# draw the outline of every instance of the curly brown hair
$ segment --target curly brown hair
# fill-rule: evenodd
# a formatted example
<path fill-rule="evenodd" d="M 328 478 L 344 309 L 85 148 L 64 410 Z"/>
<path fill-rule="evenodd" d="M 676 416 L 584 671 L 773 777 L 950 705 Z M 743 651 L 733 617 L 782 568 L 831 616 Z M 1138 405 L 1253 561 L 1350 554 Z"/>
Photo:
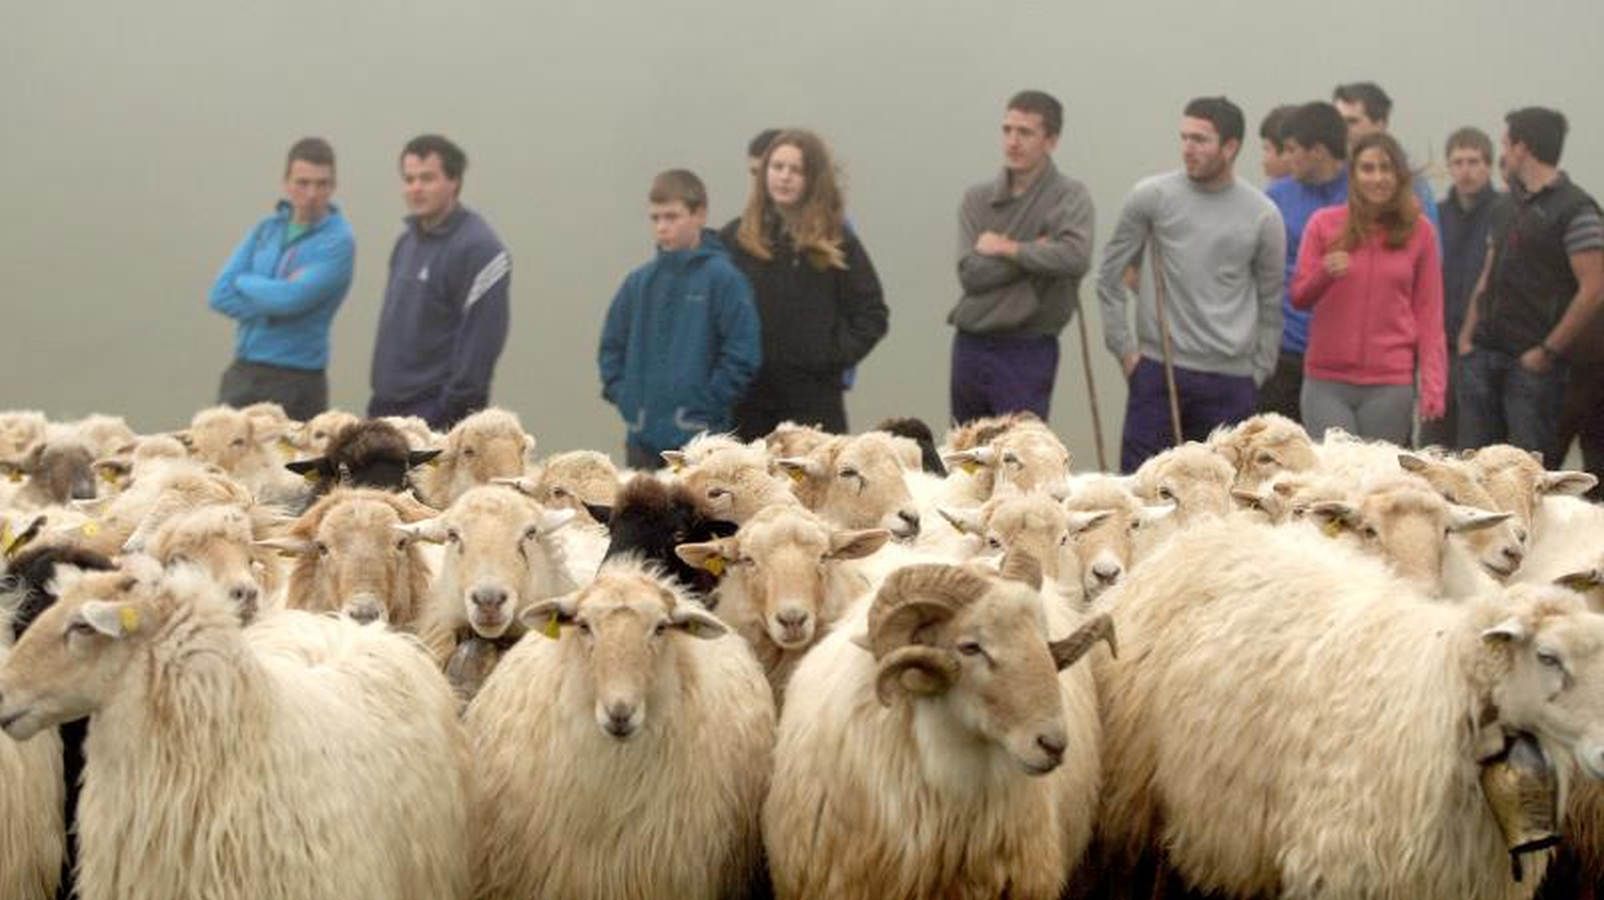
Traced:
<path fill-rule="evenodd" d="M 1348 219 L 1341 243 L 1343 249 L 1350 252 L 1359 247 L 1379 227 L 1385 231 L 1385 245 L 1391 249 L 1399 249 L 1409 242 L 1421 214 L 1420 207 L 1412 189 L 1412 176 L 1403 150 L 1394 138 L 1383 132 L 1375 132 L 1357 140 L 1348 155 Z M 1388 157 L 1397 178 L 1393 195 L 1383 204 L 1373 205 L 1358 193 L 1357 167 L 1364 153 L 1372 148 L 1379 149 Z"/>
<path fill-rule="evenodd" d="M 778 220 L 799 252 L 817 269 L 847 268 L 843 250 L 844 204 L 836 169 L 824 143 L 814 132 L 791 128 L 778 134 L 768 146 L 754 175 L 748 200 L 737 231 L 737 241 L 744 250 L 759 259 L 770 260 L 773 255 L 769 234 L 769 224 Z M 804 188 L 795 212 L 783 217 L 769 196 L 766 175 L 770 160 L 776 149 L 790 145 L 801 152 L 803 163 Z"/>

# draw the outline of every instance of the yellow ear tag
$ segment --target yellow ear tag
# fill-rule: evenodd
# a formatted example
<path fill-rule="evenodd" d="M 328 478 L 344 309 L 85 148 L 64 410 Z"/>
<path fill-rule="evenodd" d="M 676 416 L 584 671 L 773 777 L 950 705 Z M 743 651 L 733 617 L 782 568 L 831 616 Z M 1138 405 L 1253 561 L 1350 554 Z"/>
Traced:
<path fill-rule="evenodd" d="M 287 438 L 281 438 L 279 441 L 279 446 L 284 452 L 293 453 L 298 452 L 298 448 Z"/>
<path fill-rule="evenodd" d="M 141 622 L 140 612 L 132 606 L 123 606 L 119 611 L 119 621 L 125 633 L 134 634 L 139 630 Z"/>
<path fill-rule="evenodd" d="M 1334 538 L 1338 536 L 1342 530 L 1342 525 L 1340 520 L 1333 519 L 1328 521 L 1322 528 L 1323 533 L 1330 538 Z"/>
<path fill-rule="evenodd" d="M 707 558 L 702 564 L 702 568 L 716 577 L 722 577 L 726 568 L 726 564 L 724 558 L 718 555 L 714 555 Z"/>
<path fill-rule="evenodd" d="M 14 469 L 10 470 L 8 478 L 11 483 L 20 483 L 23 479 L 23 475 L 21 471 Z"/>
<path fill-rule="evenodd" d="M 1599 581 L 1595 578 L 1587 575 L 1574 575 L 1567 576 L 1560 580 L 1560 584 L 1567 589 L 1578 592 L 1586 592 L 1599 585 Z"/>
<path fill-rule="evenodd" d="M 687 622 L 683 627 L 687 634 L 693 637 L 700 637 L 704 626 L 699 622 L 693 620 Z"/>
<path fill-rule="evenodd" d="M 319 470 L 311 469 L 303 474 L 303 478 L 310 483 L 315 483 L 319 481 L 321 477 Z"/>
<path fill-rule="evenodd" d="M 560 634 L 560 627 L 559 618 L 556 614 L 552 614 L 542 632 L 545 637 L 555 640 L 559 638 Z"/>
<path fill-rule="evenodd" d="M 100 476 L 103 481 L 111 485 L 116 485 L 118 481 L 117 473 L 113 470 L 108 468 L 101 471 Z"/>
<path fill-rule="evenodd" d="M 425 463 L 428 468 L 437 468 L 440 464 L 438 455 Z"/>
<path fill-rule="evenodd" d="M 15 536 L 9 521 L 4 521 L 0 523 L 0 554 L 9 555 Z"/>
<path fill-rule="evenodd" d="M 793 482 L 799 483 L 803 481 L 805 474 L 801 469 L 788 468 L 785 470 Z"/>
<path fill-rule="evenodd" d="M 676 460 L 670 464 L 671 473 L 677 474 L 683 471 L 684 467 L 684 462 Z"/>
<path fill-rule="evenodd" d="M 980 468 L 979 464 L 972 460 L 965 460 L 960 465 L 961 470 L 966 474 L 971 475 L 975 474 Z"/>
<path fill-rule="evenodd" d="M 80 532 L 86 537 L 94 537 L 99 533 L 100 527 L 96 521 L 92 520 L 86 520 L 80 527 Z"/>

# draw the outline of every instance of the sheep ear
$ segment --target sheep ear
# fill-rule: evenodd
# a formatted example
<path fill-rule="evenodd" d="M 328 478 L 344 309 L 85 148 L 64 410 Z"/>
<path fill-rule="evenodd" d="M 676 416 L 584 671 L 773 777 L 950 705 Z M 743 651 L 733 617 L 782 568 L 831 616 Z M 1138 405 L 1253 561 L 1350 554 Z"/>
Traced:
<path fill-rule="evenodd" d="M 1259 494 L 1253 491 L 1242 489 L 1232 489 L 1230 493 L 1233 499 L 1246 508 L 1266 511 L 1264 498 Z"/>
<path fill-rule="evenodd" d="M 533 480 L 525 477 L 496 477 L 491 479 L 492 484 L 510 487 L 527 496 L 535 497 L 535 485 Z"/>
<path fill-rule="evenodd" d="M 1604 571 L 1594 567 L 1594 569 L 1569 574 L 1555 579 L 1554 584 L 1578 592 L 1586 592 L 1604 585 Z"/>
<path fill-rule="evenodd" d="M 1334 536 L 1344 528 L 1352 529 L 1360 524 L 1360 512 L 1356 506 L 1342 501 L 1319 501 L 1309 507 L 1308 514 L 1322 529 L 1328 536 Z"/>
<path fill-rule="evenodd" d="M 1590 473 L 1574 471 L 1543 472 L 1538 482 L 1538 492 L 1545 494 L 1557 494 L 1582 495 L 1593 489 L 1598 483 L 1598 478 Z"/>
<path fill-rule="evenodd" d="M 528 631 L 537 631 L 549 639 L 557 639 L 560 635 L 560 626 L 572 624 L 576 610 L 572 601 L 575 595 L 564 596 L 545 600 L 528 607 L 519 612 L 518 620 Z"/>
<path fill-rule="evenodd" d="M 980 534 L 984 532 L 985 524 L 977 510 L 937 506 L 937 511 L 957 531 L 964 534 Z"/>
<path fill-rule="evenodd" d="M 869 529 L 853 531 L 835 531 L 830 536 L 830 550 L 827 554 L 827 558 L 836 559 L 856 559 L 868 556 L 881 548 L 891 538 L 891 532 L 886 529 Z"/>
<path fill-rule="evenodd" d="M 1144 525 L 1154 524 L 1174 514 L 1178 507 L 1174 502 L 1160 505 L 1145 505 L 1139 508 L 1138 520 Z"/>
<path fill-rule="evenodd" d="M 143 623 L 143 613 L 137 605 L 126 603 L 112 603 L 101 601 L 88 601 L 81 606 L 79 612 L 85 622 L 101 634 L 114 639 L 121 639 L 139 632 Z"/>
<path fill-rule="evenodd" d="M 1484 642 L 1491 644 L 1514 644 L 1524 642 L 1529 636 L 1529 632 L 1525 624 L 1517 617 L 1511 617 L 1496 625 L 1482 631 L 1481 636 Z"/>
<path fill-rule="evenodd" d="M 316 548 L 313 542 L 305 539 L 288 537 L 281 537 L 252 541 L 254 547 L 275 551 L 283 555 L 299 557 L 308 557 L 316 554 Z"/>
<path fill-rule="evenodd" d="M 679 473 L 686 467 L 686 456 L 683 451 L 675 450 L 661 451 L 660 456 L 673 473 Z"/>
<path fill-rule="evenodd" d="M 40 534 L 49 517 L 44 514 L 36 514 L 29 523 L 15 531 L 10 520 L 0 517 L 0 557 L 9 560 Z"/>
<path fill-rule="evenodd" d="M 596 522 L 604 526 L 609 526 L 612 515 L 613 507 L 599 504 L 583 503 L 587 512 Z"/>
<path fill-rule="evenodd" d="M 1112 515 L 1113 510 L 1088 510 L 1066 511 L 1066 523 L 1069 533 L 1077 534 L 1098 525 Z"/>
<path fill-rule="evenodd" d="M 432 462 L 437 457 L 443 452 L 441 449 L 409 450 L 407 460 L 407 468 L 409 469 Z"/>
<path fill-rule="evenodd" d="M 708 639 L 720 637 L 728 632 L 727 626 L 711 613 L 692 603 L 677 603 L 669 616 L 669 620 L 673 627 L 697 638 Z"/>
<path fill-rule="evenodd" d="M 132 467 L 129 462 L 119 459 L 109 458 L 95 461 L 91 466 L 92 471 L 103 481 L 112 486 L 118 486 L 131 472 Z"/>
<path fill-rule="evenodd" d="M 413 540 L 423 541 L 431 543 L 444 543 L 446 539 L 446 528 L 440 517 L 435 517 L 412 523 L 393 526 L 396 532 Z"/>
<path fill-rule="evenodd" d="M 194 450 L 194 441 L 192 433 L 188 429 L 170 432 L 169 436 L 176 440 L 188 450 Z"/>
<path fill-rule="evenodd" d="M 543 536 L 551 533 L 563 527 L 573 520 L 577 514 L 575 510 L 568 508 L 543 509 L 537 521 L 538 533 Z"/>
<path fill-rule="evenodd" d="M 0 460 L 0 478 L 4 478 L 14 483 L 22 481 L 28 472 L 23 462 L 13 459 Z"/>
<path fill-rule="evenodd" d="M 316 482 L 332 478 L 335 473 L 326 456 L 302 460 L 293 461 L 285 464 L 284 468 L 293 473 L 299 475 L 309 482 Z"/>
<path fill-rule="evenodd" d="M 738 551 L 733 541 L 726 538 L 707 542 L 679 544 L 674 551 L 677 557 L 690 566 L 707 571 L 716 576 L 722 576 L 728 562 L 734 560 Z"/>
<path fill-rule="evenodd" d="M 1406 453 L 1400 453 L 1397 458 L 1399 465 L 1406 471 L 1418 473 L 1423 472 L 1429 469 L 1431 464 L 1426 460 L 1414 454 Z"/>
<path fill-rule="evenodd" d="M 990 447 L 981 447 L 972 449 L 952 452 L 941 455 L 942 461 L 950 468 L 956 467 L 965 473 L 972 475 L 982 468 L 992 467 L 996 465 L 996 451 Z"/>
<path fill-rule="evenodd" d="M 824 465 L 816 460 L 804 457 L 789 457 L 775 460 L 775 466 L 791 478 L 793 482 L 801 482 L 808 479 L 822 479 L 828 474 Z"/>
<path fill-rule="evenodd" d="M 1448 504 L 1449 510 L 1448 531 L 1458 533 L 1485 529 L 1501 523 L 1510 518 L 1512 514 L 1507 512 L 1491 512 L 1458 504 Z"/>

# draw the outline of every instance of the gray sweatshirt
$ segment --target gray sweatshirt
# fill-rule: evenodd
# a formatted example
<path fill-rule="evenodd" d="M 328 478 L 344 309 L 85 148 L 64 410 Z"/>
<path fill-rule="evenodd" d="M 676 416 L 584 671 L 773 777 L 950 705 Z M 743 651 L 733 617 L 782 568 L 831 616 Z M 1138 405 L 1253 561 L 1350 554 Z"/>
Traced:
<path fill-rule="evenodd" d="M 976 334 L 1019 335 L 1057 335 L 1069 321 L 1077 304 L 1079 282 L 1091 266 L 1094 211 L 1089 192 L 1081 183 L 1060 173 L 1049 158 L 1046 167 L 1023 194 L 1011 195 L 1006 168 L 995 179 L 967 189 L 959 211 L 958 274 L 963 294 L 947 319 L 961 331 Z M 1021 243 L 1015 259 L 981 255 L 973 250 L 981 232 L 995 231 Z"/>
<path fill-rule="evenodd" d="M 1273 203 L 1258 190 L 1238 180 L 1226 188 L 1210 192 L 1195 185 L 1181 170 L 1144 179 L 1132 189 L 1105 253 L 1098 280 L 1106 347 L 1117 356 L 1136 351 L 1151 359 L 1162 359 L 1150 269 L 1143 266 L 1135 337 L 1131 336 L 1127 315 L 1127 293 L 1122 280 L 1125 268 L 1142 260 L 1150 230 L 1156 237 L 1163 270 L 1165 310 L 1176 365 L 1193 371 L 1252 377 L 1260 385 L 1275 368 L 1282 328 L 1281 292 L 1284 278 L 1285 234 L 1281 216 Z"/>

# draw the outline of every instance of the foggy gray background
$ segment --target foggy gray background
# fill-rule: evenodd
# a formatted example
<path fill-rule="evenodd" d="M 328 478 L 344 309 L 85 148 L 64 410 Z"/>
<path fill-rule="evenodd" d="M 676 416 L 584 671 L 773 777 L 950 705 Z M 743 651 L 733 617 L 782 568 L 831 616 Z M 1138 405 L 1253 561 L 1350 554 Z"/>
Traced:
<path fill-rule="evenodd" d="M 513 253 L 512 330 L 494 382 L 493 402 L 514 408 L 547 452 L 589 446 L 621 455 L 622 422 L 600 398 L 594 354 L 604 311 L 623 275 L 651 255 L 643 195 L 655 171 L 685 165 L 705 178 L 715 227 L 738 213 L 746 193 L 744 143 L 762 126 L 806 125 L 826 136 L 846 173 L 848 210 L 877 267 L 892 312 L 890 334 L 865 363 L 847 404 L 854 429 L 893 414 L 916 414 L 945 426 L 957 201 L 966 185 L 993 177 L 1001 161 L 997 129 L 1006 96 L 1025 86 L 1052 91 L 1067 107 L 1057 165 L 1090 186 L 1096 205 L 1098 258 L 1126 192 L 1139 177 L 1177 166 L 1179 109 L 1192 95 L 1225 93 L 1245 108 L 1250 133 L 1237 173 L 1261 185 L 1256 123 L 1273 103 L 1327 98 L 1335 82 L 1373 78 L 1394 97 L 1393 128 L 1417 164 L 1442 158 L 1442 141 L 1457 125 L 1478 124 L 1497 139 L 1504 111 L 1530 102 L 1561 108 L 1573 122 L 1563 165 L 1582 186 L 1604 194 L 1603 5 L 1595 0 L 1553 0 L 1523 10 L 1494 0 L 1348 3 L 1316 7 L 1258 0 L 1230 3 L 819 2 L 786 4 L 709 0 L 656 3 L 225 2 L 185 0 L 140 4 L 88 2 L 13 6 L 0 36 L 0 304 L 0 408 L 41 408 L 54 418 L 116 411 L 142 431 L 177 427 L 215 398 L 218 376 L 232 356 L 232 322 L 206 309 L 206 291 L 229 251 L 277 199 L 285 149 L 301 135 L 327 136 L 339 155 L 337 201 L 354 226 L 358 243 L 356 281 L 334 325 L 332 404 L 360 412 L 368 399 L 368 369 L 390 248 L 402 225 L 396 155 L 406 139 L 425 130 L 448 134 L 470 154 L 462 199 L 488 219 Z M 1075 325 L 1066 330 L 1052 420 L 1083 468 L 1096 465 Z M 1115 459 L 1125 390 L 1092 311 L 1093 354 L 1110 458 Z M 1095 307 L 1094 273 L 1082 287 L 1083 302 Z"/>

